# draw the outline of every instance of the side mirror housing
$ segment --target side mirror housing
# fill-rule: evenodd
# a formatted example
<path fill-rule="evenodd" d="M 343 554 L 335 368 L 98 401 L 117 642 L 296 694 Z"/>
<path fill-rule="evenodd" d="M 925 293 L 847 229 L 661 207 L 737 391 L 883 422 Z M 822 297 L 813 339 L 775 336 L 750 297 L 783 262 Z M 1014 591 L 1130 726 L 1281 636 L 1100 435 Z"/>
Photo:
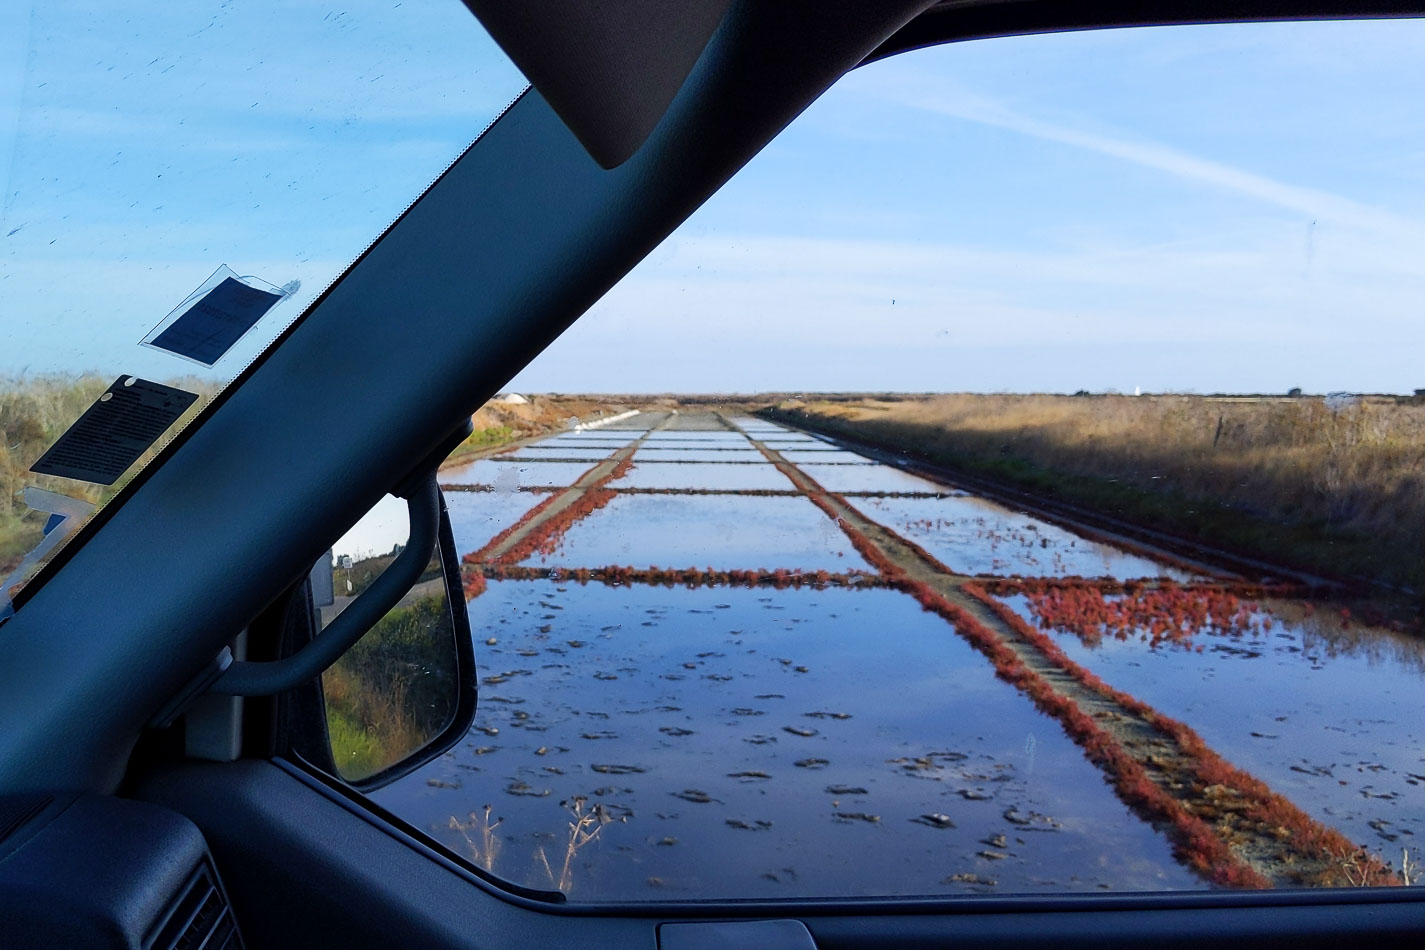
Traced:
<path fill-rule="evenodd" d="M 367 558 L 324 554 L 299 592 L 302 609 L 296 623 L 308 632 L 282 663 L 301 659 L 333 633 L 350 636 L 353 620 L 357 623 L 356 637 L 336 656 L 305 678 L 285 695 L 282 717 L 286 722 L 292 751 L 304 760 L 363 792 L 391 783 L 452 748 L 468 731 L 475 717 L 478 685 L 473 645 L 459 561 L 443 496 L 432 479 L 428 485 L 435 504 L 435 543 L 424 558 L 419 554 L 416 504 L 411 504 L 411 528 L 408 543 Z"/>

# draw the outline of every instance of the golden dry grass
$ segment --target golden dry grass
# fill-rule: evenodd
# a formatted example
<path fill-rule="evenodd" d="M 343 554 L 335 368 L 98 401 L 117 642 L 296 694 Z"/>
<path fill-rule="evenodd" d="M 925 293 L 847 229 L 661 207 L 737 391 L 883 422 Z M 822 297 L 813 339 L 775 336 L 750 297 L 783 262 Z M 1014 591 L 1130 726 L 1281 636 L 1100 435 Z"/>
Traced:
<path fill-rule="evenodd" d="M 814 424 L 967 468 L 1064 490 L 1065 498 L 1121 508 L 1124 515 L 1176 512 L 1173 529 L 1219 525 L 1204 536 L 1271 556 L 1295 548 L 1295 563 L 1339 576 L 1365 574 L 1399 583 L 1421 583 L 1420 539 L 1425 536 L 1425 407 L 1387 398 L 1365 398 L 1332 409 L 1320 398 L 1230 398 L 1178 396 L 955 395 L 909 399 L 811 402 L 802 407 Z"/>

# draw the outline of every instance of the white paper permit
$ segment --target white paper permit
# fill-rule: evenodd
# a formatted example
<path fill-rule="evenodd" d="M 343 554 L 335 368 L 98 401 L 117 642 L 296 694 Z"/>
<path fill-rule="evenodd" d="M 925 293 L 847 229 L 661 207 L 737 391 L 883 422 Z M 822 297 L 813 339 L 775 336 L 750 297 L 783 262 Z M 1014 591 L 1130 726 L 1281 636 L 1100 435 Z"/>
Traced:
<path fill-rule="evenodd" d="M 150 331 L 140 344 L 210 367 L 220 359 L 278 303 L 290 295 L 295 286 L 279 288 L 251 276 L 240 277 L 224 264 Z"/>
<path fill-rule="evenodd" d="M 29 470 L 38 474 L 52 475 L 105 485 L 112 485 L 198 398 L 196 394 L 162 384 L 128 376 L 117 379 L 44 454 Z"/>

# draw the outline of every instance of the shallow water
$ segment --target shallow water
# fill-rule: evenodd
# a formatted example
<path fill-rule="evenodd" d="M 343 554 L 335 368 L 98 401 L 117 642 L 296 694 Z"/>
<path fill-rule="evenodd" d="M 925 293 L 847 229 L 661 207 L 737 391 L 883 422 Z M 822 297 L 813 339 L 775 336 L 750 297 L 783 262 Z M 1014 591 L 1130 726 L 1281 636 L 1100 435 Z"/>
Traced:
<path fill-rule="evenodd" d="M 445 495 L 457 556 L 478 550 L 497 534 L 546 497 L 539 493 L 512 491 L 446 491 Z"/>
<path fill-rule="evenodd" d="M 1313 816 L 1399 865 L 1400 847 L 1425 847 L 1425 739 L 1421 699 L 1425 694 L 1425 641 L 1359 625 L 1343 628 L 1339 616 L 1320 609 L 1310 617 L 1298 605 L 1265 604 L 1250 633 L 1240 637 L 1214 632 L 1198 633 L 1193 643 L 1205 651 L 1162 645 L 1153 650 L 1138 640 L 1105 639 L 1097 648 L 1084 645 L 1075 635 L 1056 633 L 1056 640 L 1073 660 L 1172 717 L 1188 723 L 1223 757 L 1257 776 Z M 1005 601 L 1033 623 L 1033 616 L 1024 597 L 1008 597 Z"/>
<path fill-rule="evenodd" d="M 633 466 L 624 476 L 609 483 L 612 488 L 710 489 L 731 490 L 795 490 L 793 483 L 772 464 L 722 465 L 714 463 L 662 464 L 644 464 L 636 454 Z"/>
<path fill-rule="evenodd" d="M 504 460 L 522 460 L 527 459 L 540 460 L 544 457 L 566 459 L 597 460 L 609 457 L 619 446 L 610 447 L 603 445 L 586 446 L 582 445 L 556 444 L 546 442 L 524 446 L 511 453 L 498 455 L 494 458 Z"/>
<path fill-rule="evenodd" d="M 869 565 L 855 552 L 845 534 L 811 502 L 802 497 L 717 495 L 619 495 L 600 510 L 570 527 L 554 553 L 533 555 L 522 563 L 533 566 L 597 567 L 611 565 L 736 569 L 869 570 Z M 754 466 L 722 466 L 729 469 Z"/>
<path fill-rule="evenodd" d="M 754 450 L 749 441 L 740 436 L 734 439 L 681 438 L 655 439 L 651 438 L 645 439 L 642 445 L 642 451 L 713 450 L 730 450 L 737 451 Z"/>
<path fill-rule="evenodd" d="M 890 591 L 618 588 L 500 581 L 469 605 L 478 644 L 478 660 L 486 676 L 476 728 L 467 742 L 420 773 L 376 794 L 376 800 L 468 856 L 477 857 L 449 822 L 492 805 L 501 847 L 492 870 L 506 880 L 547 889 L 552 883 L 536 853 L 541 847 L 557 875 L 567 847 L 569 815 L 561 803 L 583 795 L 617 818 L 574 857 L 569 891 L 573 900 L 853 896 L 1198 888 L 1202 884 L 1175 864 L 1164 839 L 1126 811 L 1073 744 L 1018 693 L 993 677 L 986 661 L 908 596 Z M 921 815 L 941 816 L 954 827 L 937 827 Z"/>
<path fill-rule="evenodd" d="M 655 443 L 687 443 L 700 445 L 715 444 L 745 444 L 747 440 L 742 433 L 729 430 L 682 430 L 665 428 L 648 433 L 648 441 Z"/>
<path fill-rule="evenodd" d="M 796 430 L 774 423 L 749 417 L 738 417 L 730 420 L 738 429 L 752 434 L 775 433 L 798 434 Z"/>
<path fill-rule="evenodd" d="M 609 451 L 621 449 L 634 439 L 614 439 L 613 433 L 606 436 L 598 436 L 596 440 L 581 436 L 555 436 L 551 439 L 546 439 L 530 443 L 529 447 L 533 447 L 560 446 L 578 447 L 576 449 L 603 449 Z"/>
<path fill-rule="evenodd" d="M 829 447 L 810 449 L 783 449 L 780 453 L 786 460 L 799 465 L 804 463 L 825 464 L 844 464 L 877 465 L 875 461 L 859 454 Z"/>
<path fill-rule="evenodd" d="M 946 487 L 937 483 L 885 465 L 821 465 L 805 462 L 798 462 L 797 467 L 828 491 L 945 492 Z"/>
<path fill-rule="evenodd" d="M 1065 529 L 978 497 L 965 496 L 933 499 L 871 498 L 854 500 L 853 504 L 866 515 L 920 545 L 954 572 L 965 574 L 1107 577 L 1122 579 L 1164 576 L 1186 581 L 1192 575 L 1106 544 L 1084 538 Z"/>
<path fill-rule="evenodd" d="M 1122 806 L 1081 752 L 958 638 L 949 623 L 889 590 L 699 590 L 497 581 L 471 607 L 480 655 L 483 685 L 478 726 L 464 746 L 377 797 L 458 850 L 470 846 L 448 823 L 492 803 L 503 847 L 495 872 L 529 887 L 551 886 L 537 853 L 542 846 L 556 873 L 562 865 L 570 816 L 560 802 L 584 794 L 615 818 L 571 863 L 573 900 L 926 894 L 1203 887 L 1172 861 L 1166 841 Z M 1292 605 L 1275 603 L 1269 630 L 1261 620 L 1243 637 L 1200 633 L 1203 653 L 1110 640 L 1096 649 L 1060 633 L 1065 651 L 1113 685 L 1192 725 L 1225 758 L 1258 776 L 1313 815 L 1399 865 L 1399 848 L 1425 842 L 1425 742 L 1417 737 L 1425 646 Z M 948 498 L 851 498 L 857 508 L 963 573 L 1183 578 L 1175 569 L 771 424 L 748 422 L 749 428 L 832 492 L 951 492 Z M 525 560 L 531 566 L 868 570 L 835 523 L 804 497 L 627 494 L 571 526 L 554 553 Z M 795 486 L 738 433 L 706 427 L 691 415 L 667 417 L 678 429 L 645 430 L 665 420 L 651 412 L 626 421 L 627 432 L 563 433 L 520 450 L 522 457 L 589 453 L 580 463 L 484 460 L 441 472 L 441 482 L 501 484 L 503 492 L 448 494 L 458 549 L 473 551 L 547 495 L 512 491 L 516 485 L 567 486 L 620 446 L 647 434 L 630 471 L 610 487 L 787 491 Z M 817 464 L 850 455 L 858 464 Z"/>
<path fill-rule="evenodd" d="M 838 446 L 810 438 L 797 439 L 786 437 L 759 439 L 763 444 L 780 451 L 790 451 L 806 453 L 819 452 L 840 452 L 845 451 Z"/>
<path fill-rule="evenodd" d="M 644 449 L 638 450 L 636 461 L 646 463 L 675 463 L 702 462 L 722 464 L 735 463 L 746 463 L 767 464 L 766 458 L 754 448 L 740 449 L 709 449 L 678 447 L 665 450 L 655 449 L 651 451 Z"/>
<path fill-rule="evenodd" d="M 472 484 L 491 485 L 508 490 L 523 486 L 540 487 L 567 486 L 575 482 L 595 465 L 598 461 L 576 462 L 531 461 L 517 462 L 483 459 L 475 462 L 443 469 L 439 472 L 438 479 L 441 484 Z"/>

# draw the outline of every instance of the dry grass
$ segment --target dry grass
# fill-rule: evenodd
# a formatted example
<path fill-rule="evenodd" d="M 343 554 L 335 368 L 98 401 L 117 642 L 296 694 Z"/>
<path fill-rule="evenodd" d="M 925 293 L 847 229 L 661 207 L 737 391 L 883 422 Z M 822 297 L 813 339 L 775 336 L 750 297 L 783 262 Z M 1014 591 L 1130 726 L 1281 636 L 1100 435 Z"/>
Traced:
<path fill-rule="evenodd" d="M 1362 399 L 1332 410 L 1321 398 L 1235 399 L 1184 396 L 1092 397 L 958 394 L 892 401 L 814 402 L 792 409 L 791 415 L 817 427 L 915 453 L 943 464 L 990 476 L 1192 536 L 1337 577 L 1357 576 L 1423 588 L 1425 575 L 1418 539 L 1425 534 L 1425 407 L 1382 398 Z"/>
<path fill-rule="evenodd" d="M 58 374 L 35 376 L 0 376 L 0 578 L 7 574 L 40 539 L 46 516 L 30 511 L 18 495 L 26 485 L 34 485 L 101 505 L 118 492 L 127 481 L 127 476 L 112 486 L 93 485 L 31 473 L 29 469 L 70 425 L 101 395 L 115 377 Z M 176 431 L 197 413 L 217 389 L 213 385 L 191 377 L 165 381 L 170 385 L 199 394 L 200 399 L 179 419 L 171 431 Z M 158 449 L 151 449 L 142 456 L 133 471 L 147 463 Z"/>
<path fill-rule="evenodd" d="M 578 852 L 597 839 L 605 826 L 615 821 L 627 822 L 627 815 L 615 818 L 600 802 L 586 809 L 587 797 L 576 796 L 570 800 L 562 803 L 573 819 L 568 823 L 569 835 L 561 868 L 557 876 L 542 847 L 536 853 L 543 866 L 552 887 L 566 894 L 570 891 L 573 881 L 573 861 Z"/>
<path fill-rule="evenodd" d="M 341 777 L 350 781 L 358 781 L 383 770 L 418 749 L 431 738 L 411 714 L 406 682 L 398 677 L 376 683 L 356 675 L 339 661 L 321 675 L 333 758 Z"/>
<path fill-rule="evenodd" d="M 32 474 L 27 470 L 104 390 L 112 380 L 98 377 L 38 376 L 34 377 L 0 377 L 0 554 L 0 575 L 7 573 L 25 552 L 38 542 L 44 522 L 42 516 L 31 514 L 17 494 L 28 484 L 74 493 L 75 484 Z M 96 485 L 84 500 L 99 501 L 99 493 Z"/>
<path fill-rule="evenodd" d="M 488 454 L 499 447 L 519 440 L 562 431 L 574 421 L 615 414 L 629 408 L 624 402 L 597 397 L 549 395 L 527 395 L 527 403 L 511 405 L 491 400 L 474 412 L 471 417 L 474 433 L 441 464 L 445 467 L 460 464 Z"/>
<path fill-rule="evenodd" d="M 504 822 L 502 817 L 491 822 L 493 806 L 487 803 L 483 808 L 483 814 L 471 812 L 469 822 L 461 822 L 454 816 L 450 817 L 449 828 L 462 834 L 474 862 L 488 872 L 494 873 L 495 864 L 502 849 L 502 841 L 495 831 Z M 474 831 L 478 836 L 478 840 L 470 835 Z"/>

